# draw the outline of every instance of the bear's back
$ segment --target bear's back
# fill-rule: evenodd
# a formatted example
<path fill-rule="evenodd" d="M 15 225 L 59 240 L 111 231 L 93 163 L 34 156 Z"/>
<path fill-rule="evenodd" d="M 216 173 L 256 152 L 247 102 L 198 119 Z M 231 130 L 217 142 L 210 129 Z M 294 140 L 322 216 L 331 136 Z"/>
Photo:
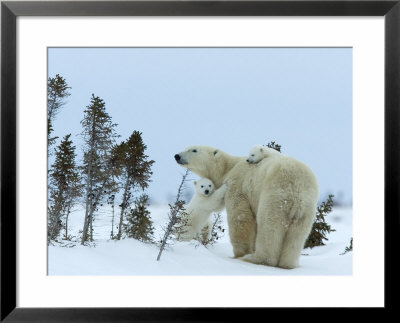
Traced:
<path fill-rule="evenodd" d="M 256 164 L 248 164 L 245 159 L 239 161 L 231 170 L 226 177 L 228 184 L 235 191 L 245 195 L 254 209 L 256 208 L 259 202 L 260 195 L 265 193 L 272 194 L 278 194 L 282 191 L 294 191 L 303 192 L 307 197 L 311 195 L 313 199 L 318 195 L 318 186 L 316 178 L 311 169 L 303 163 L 291 157 L 281 155 L 277 155 L 272 158 L 267 158 Z"/>

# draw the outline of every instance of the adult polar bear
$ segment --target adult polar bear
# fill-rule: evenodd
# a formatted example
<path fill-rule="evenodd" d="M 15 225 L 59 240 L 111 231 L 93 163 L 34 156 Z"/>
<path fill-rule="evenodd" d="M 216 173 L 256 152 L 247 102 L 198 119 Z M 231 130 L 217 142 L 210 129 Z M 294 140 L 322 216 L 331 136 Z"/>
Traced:
<path fill-rule="evenodd" d="M 315 214 L 318 197 L 318 186 L 316 178 L 309 167 L 293 158 L 279 155 L 264 159 L 257 164 L 250 164 L 246 161 L 246 157 L 236 157 L 213 147 L 205 146 L 192 146 L 174 156 L 177 162 L 200 176 L 212 180 L 217 188 L 224 183 L 228 183 L 228 189 L 225 196 L 225 203 L 227 214 L 230 238 L 235 258 L 241 257 L 248 262 L 286 268 L 297 268 L 301 251 L 310 232 Z"/>

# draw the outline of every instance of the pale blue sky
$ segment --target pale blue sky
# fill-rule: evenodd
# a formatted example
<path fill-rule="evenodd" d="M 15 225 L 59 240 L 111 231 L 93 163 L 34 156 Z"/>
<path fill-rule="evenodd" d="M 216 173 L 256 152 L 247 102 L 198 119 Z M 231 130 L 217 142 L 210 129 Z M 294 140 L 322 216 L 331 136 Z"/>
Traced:
<path fill-rule="evenodd" d="M 275 141 L 281 145 L 283 152 L 308 164 L 314 171 L 319 181 L 321 198 L 325 198 L 328 193 L 332 193 L 348 202 L 352 201 L 352 48 L 49 48 L 48 53 L 48 75 L 53 78 L 57 73 L 64 77 L 71 88 L 71 95 L 54 123 L 55 134 L 61 137 L 72 132 L 72 139 L 77 146 L 77 152 L 81 158 L 80 122 L 83 117 L 83 110 L 89 104 L 92 93 L 102 98 L 122 140 L 127 139 L 134 129 L 143 132 L 143 139 L 148 147 L 147 155 L 154 160 L 152 183 L 147 191 L 154 201 L 163 203 L 175 194 L 184 170 L 174 160 L 173 155 L 191 145 L 211 145 L 234 155 L 246 155 L 252 145 Z"/>

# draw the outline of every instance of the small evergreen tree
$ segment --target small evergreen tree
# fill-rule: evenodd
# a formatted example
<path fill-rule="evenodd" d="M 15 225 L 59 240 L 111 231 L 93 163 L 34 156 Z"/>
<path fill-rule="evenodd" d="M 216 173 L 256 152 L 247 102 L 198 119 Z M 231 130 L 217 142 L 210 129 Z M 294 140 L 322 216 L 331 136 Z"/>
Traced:
<path fill-rule="evenodd" d="M 157 257 L 157 261 L 159 261 L 162 253 L 165 248 L 172 240 L 174 236 L 176 237 L 183 233 L 181 228 L 184 227 L 187 215 L 185 212 L 185 202 L 182 198 L 182 195 L 187 178 L 190 173 L 191 172 L 187 169 L 185 173 L 182 177 L 181 183 L 180 183 L 174 204 L 168 204 L 170 209 L 168 216 L 169 220 L 167 227 L 164 230 L 164 235 L 160 242 L 160 248 L 159 253 Z"/>
<path fill-rule="evenodd" d="M 50 182 L 51 184 L 50 195 L 53 202 L 49 209 L 48 220 L 48 241 L 56 239 L 62 227 L 62 220 L 64 220 L 64 227 L 65 231 L 64 235 L 64 239 L 69 239 L 68 230 L 68 219 L 71 209 L 74 205 L 82 192 L 81 178 L 77 169 L 75 159 L 75 147 L 70 139 L 71 134 L 67 134 L 63 139 L 60 144 L 55 150 L 55 159 L 54 163 L 51 167 L 50 174 Z"/>
<path fill-rule="evenodd" d="M 65 79 L 58 74 L 53 78 L 48 78 L 48 84 L 47 88 L 48 92 L 47 94 L 48 120 L 48 148 L 52 145 L 58 137 L 50 137 L 53 130 L 52 123 L 54 121 L 55 117 L 65 103 L 65 99 L 70 95 L 69 90 L 70 88 L 67 83 Z"/>
<path fill-rule="evenodd" d="M 142 133 L 138 131 L 134 131 L 127 141 L 122 141 L 119 145 L 115 145 L 112 150 L 112 157 L 113 165 L 117 170 L 117 175 L 122 182 L 123 191 L 122 194 L 122 202 L 120 205 L 120 214 L 118 230 L 116 237 L 116 239 L 121 240 L 124 217 L 126 212 L 129 208 L 134 191 L 140 188 L 143 190 L 148 187 L 152 173 L 151 168 L 154 162 L 153 160 L 148 160 L 148 156 L 144 153 L 147 148 L 142 139 Z"/>
<path fill-rule="evenodd" d="M 223 235 L 225 231 L 225 230 L 222 225 L 222 217 L 220 213 L 216 213 L 218 214 L 214 214 L 214 215 L 210 230 L 210 234 L 208 236 L 208 230 L 203 228 L 203 229 L 200 236 L 201 240 L 200 242 L 205 246 L 212 245 L 216 243 Z"/>
<path fill-rule="evenodd" d="M 88 241 L 93 241 L 93 224 L 95 212 L 98 210 L 98 206 L 107 194 L 112 194 L 116 189 L 116 184 L 114 180 L 114 169 L 112 166 L 110 152 L 115 140 L 118 136 L 115 131 L 116 124 L 112 123 L 111 118 L 106 111 L 104 101 L 97 96 L 92 95 L 90 104 L 84 111 L 84 117 L 81 122 L 83 129 L 82 134 L 84 141 L 84 151 L 82 171 L 82 175 L 85 181 L 85 215 L 82 233 L 81 244 L 83 245 Z"/>
<path fill-rule="evenodd" d="M 329 233 L 337 230 L 332 229 L 330 225 L 326 223 L 325 219 L 326 215 L 332 211 L 333 201 L 333 195 L 329 195 L 327 201 L 323 202 L 318 206 L 315 220 L 313 224 L 311 232 L 307 240 L 306 240 L 304 248 L 313 248 L 313 247 L 325 245 L 324 240 L 328 240 L 326 236 Z"/>
<path fill-rule="evenodd" d="M 281 145 L 280 145 L 276 143 L 274 142 L 276 141 L 273 141 L 269 142 L 266 146 L 273 149 L 278 150 L 276 151 L 281 152 Z"/>
<path fill-rule="evenodd" d="M 126 224 L 124 224 L 124 230 L 127 237 L 135 239 L 144 242 L 153 242 L 154 227 L 150 215 L 150 213 L 147 208 L 149 204 L 149 196 L 143 193 L 140 197 L 136 198 L 134 202 L 134 206 L 131 210 L 126 216 Z"/>

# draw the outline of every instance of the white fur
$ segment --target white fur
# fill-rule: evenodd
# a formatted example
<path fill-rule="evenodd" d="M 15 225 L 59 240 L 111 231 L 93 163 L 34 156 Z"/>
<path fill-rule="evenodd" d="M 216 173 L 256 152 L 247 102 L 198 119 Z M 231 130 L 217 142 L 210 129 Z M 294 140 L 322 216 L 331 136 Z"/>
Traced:
<path fill-rule="evenodd" d="M 260 145 L 255 145 L 249 150 L 249 155 L 246 161 L 250 163 L 257 163 L 261 161 L 262 159 L 281 155 L 281 153 L 275 149 Z"/>
<path fill-rule="evenodd" d="M 202 239 L 207 239 L 210 233 L 209 230 L 210 227 L 209 218 L 212 212 L 220 212 L 224 207 L 224 197 L 227 190 L 227 185 L 222 185 L 219 189 L 215 190 L 214 182 L 206 178 L 203 178 L 197 181 L 194 181 L 195 190 L 195 194 L 190 202 L 185 207 L 185 212 L 187 215 L 185 224 L 182 228 L 183 233 L 177 238 L 182 241 L 188 241 L 197 238 L 201 233 Z"/>
<path fill-rule="evenodd" d="M 297 267 L 301 251 L 310 232 L 315 216 L 318 197 L 318 186 L 317 181 L 311 169 L 296 159 L 282 155 L 277 155 L 272 158 L 264 158 L 255 167 L 246 161 L 246 157 L 238 157 L 230 155 L 218 149 L 207 146 L 193 146 L 174 156 L 177 162 L 202 177 L 209 178 L 218 187 L 226 182 L 229 186 L 225 196 L 225 202 L 230 238 L 233 249 L 234 256 L 249 262 L 285 268 L 292 268 Z"/>

